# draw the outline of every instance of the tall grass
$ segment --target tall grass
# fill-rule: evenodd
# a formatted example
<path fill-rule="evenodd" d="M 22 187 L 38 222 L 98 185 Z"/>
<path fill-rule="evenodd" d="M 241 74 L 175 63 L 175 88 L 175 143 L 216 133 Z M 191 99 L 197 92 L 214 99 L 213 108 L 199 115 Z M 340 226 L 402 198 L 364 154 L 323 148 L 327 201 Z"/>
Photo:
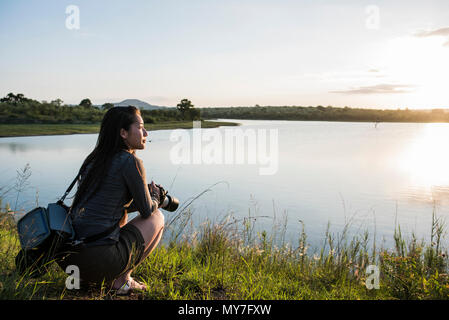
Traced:
<path fill-rule="evenodd" d="M 192 209 L 187 204 L 166 224 L 171 236 L 170 241 L 160 244 L 146 260 L 134 270 L 133 276 L 147 284 L 147 291 L 124 298 L 115 296 L 104 283 L 94 287 L 84 287 L 80 290 L 69 290 L 65 288 L 66 274 L 54 263 L 46 275 L 37 279 L 19 276 L 15 270 L 14 258 L 19 248 L 14 222 L 10 214 L 2 212 L 0 230 L 0 299 L 126 299 L 133 298 L 156 299 L 280 299 L 285 300 L 308 299 L 447 299 L 449 295 L 448 262 L 447 251 L 444 246 L 445 224 L 434 209 L 429 229 L 431 242 L 426 244 L 424 240 L 418 240 L 413 233 L 409 239 L 404 238 L 399 223 L 395 227 L 393 248 L 376 248 L 374 235 L 362 230 L 351 236 L 352 219 L 348 221 L 336 234 L 329 223 L 325 231 L 322 244 L 312 249 L 308 239 L 303 221 L 289 222 L 286 214 L 279 215 L 274 208 L 272 230 L 261 230 L 256 223 L 265 217 L 259 215 L 256 207 L 249 210 L 247 215 L 243 217 L 228 214 L 213 221 L 208 219 L 198 226 L 192 224 Z M 368 265 L 377 265 L 380 271 L 380 288 L 369 290 L 366 285 L 370 275 L 366 272 Z M 298 229 L 297 243 L 285 242 L 286 227 L 296 222 Z"/>

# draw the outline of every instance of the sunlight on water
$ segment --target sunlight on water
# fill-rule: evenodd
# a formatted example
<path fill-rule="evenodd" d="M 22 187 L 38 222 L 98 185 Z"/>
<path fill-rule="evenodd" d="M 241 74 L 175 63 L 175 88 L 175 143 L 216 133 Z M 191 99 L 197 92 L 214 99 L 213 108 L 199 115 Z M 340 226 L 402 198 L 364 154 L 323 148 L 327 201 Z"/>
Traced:
<path fill-rule="evenodd" d="M 410 186 L 416 190 L 422 200 L 442 202 L 449 200 L 449 172 L 448 168 L 449 160 L 449 126 L 446 124 L 426 124 L 414 141 L 410 143 L 399 158 L 397 164 L 399 169 L 405 172 L 410 177 Z"/>

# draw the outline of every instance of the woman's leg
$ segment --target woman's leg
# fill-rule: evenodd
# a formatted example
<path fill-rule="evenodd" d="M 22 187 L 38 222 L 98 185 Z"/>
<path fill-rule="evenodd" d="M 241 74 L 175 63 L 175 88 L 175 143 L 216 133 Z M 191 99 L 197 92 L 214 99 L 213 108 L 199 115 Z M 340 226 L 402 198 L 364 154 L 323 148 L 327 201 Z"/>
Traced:
<path fill-rule="evenodd" d="M 145 219 L 139 216 L 135 218 L 128 222 L 138 228 L 142 235 L 144 239 L 145 249 L 142 260 L 152 252 L 159 242 L 162 236 L 164 225 L 164 217 L 161 211 L 157 210 L 149 217 Z M 127 272 L 118 278 L 114 281 L 113 288 L 118 288 L 122 286 L 126 281 L 130 279 L 130 276 L 133 270 L 128 270 Z M 145 286 L 140 286 L 140 289 L 145 289 Z"/>
<path fill-rule="evenodd" d="M 154 249 L 159 241 L 162 235 L 162 231 L 164 227 L 164 215 L 160 210 L 156 210 L 151 216 L 145 219 L 139 216 L 136 217 L 129 222 L 131 224 L 138 228 L 142 235 L 144 239 L 145 243 L 145 253 L 149 249 Z"/>

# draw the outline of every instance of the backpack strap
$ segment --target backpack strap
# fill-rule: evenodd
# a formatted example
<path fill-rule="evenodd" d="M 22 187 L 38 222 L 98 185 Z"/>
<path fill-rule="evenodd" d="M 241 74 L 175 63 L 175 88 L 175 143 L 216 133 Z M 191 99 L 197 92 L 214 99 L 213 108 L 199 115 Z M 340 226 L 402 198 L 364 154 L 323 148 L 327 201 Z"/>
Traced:
<path fill-rule="evenodd" d="M 115 224 L 117 225 L 113 225 L 109 228 L 98 234 L 93 235 L 88 237 L 77 240 L 72 241 L 71 244 L 72 246 L 76 246 L 78 245 L 96 241 L 112 233 L 116 228 L 120 224 Z M 62 206 L 68 211 L 70 209 L 64 203 L 64 201 L 67 196 L 73 188 L 79 177 L 80 177 L 81 173 L 78 173 L 78 174 L 72 182 L 64 194 L 56 203 Z"/>
<path fill-rule="evenodd" d="M 104 237 L 110 234 L 120 225 L 116 224 L 115 224 L 110 227 L 102 232 L 98 234 L 93 235 L 88 237 L 82 238 L 78 240 L 74 240 L 72 243 L 73 246 L 78 246 L 76 245 L 84 244 L 92 242 L 99 240 Z"/>
<path fill-rule="evenodd" d="M 80 177 L 81 173 L 79 172 L 78 174 L 72 182 L 64 194 L 57 202 L 58 204 L 62 205 L 65 199 L 70 192 L 74 186 L 79 177 Z"/>

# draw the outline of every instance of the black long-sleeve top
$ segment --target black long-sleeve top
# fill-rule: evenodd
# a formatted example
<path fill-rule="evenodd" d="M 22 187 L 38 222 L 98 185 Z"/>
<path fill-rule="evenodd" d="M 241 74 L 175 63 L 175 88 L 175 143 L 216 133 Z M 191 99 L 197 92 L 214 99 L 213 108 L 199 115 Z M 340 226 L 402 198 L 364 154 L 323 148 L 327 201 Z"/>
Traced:
<path fill-rule="evenodd" d="M 151 198 L 147 185 L 145 169 L 141 160 L 131 153 L 124 150 L 116 154 L 112 160 L 110 167 L 104 180 L 97 191 L 85 201 L 82 198 L 76 208 L 72 208 L 71 213 L 72 222 L 76 237 L 78 239 L 98 234 L 115 225 L 117 226 L 111 234 L 101 239 L 87 244 L 87 246 L 112 244 L 118 241 L 119 237 L 119 221 L 123 217 L 125 208 L 129 212 L 138 211 L 143 218 L 149 217 L 158 207 L 158 200 Z M 82 172 L 79 183 L 80 183 L 85 175 Z M 88 190 L 84 198 L 91 192 Z M 86 172 L 90 169 L 88 165 Z"/>

